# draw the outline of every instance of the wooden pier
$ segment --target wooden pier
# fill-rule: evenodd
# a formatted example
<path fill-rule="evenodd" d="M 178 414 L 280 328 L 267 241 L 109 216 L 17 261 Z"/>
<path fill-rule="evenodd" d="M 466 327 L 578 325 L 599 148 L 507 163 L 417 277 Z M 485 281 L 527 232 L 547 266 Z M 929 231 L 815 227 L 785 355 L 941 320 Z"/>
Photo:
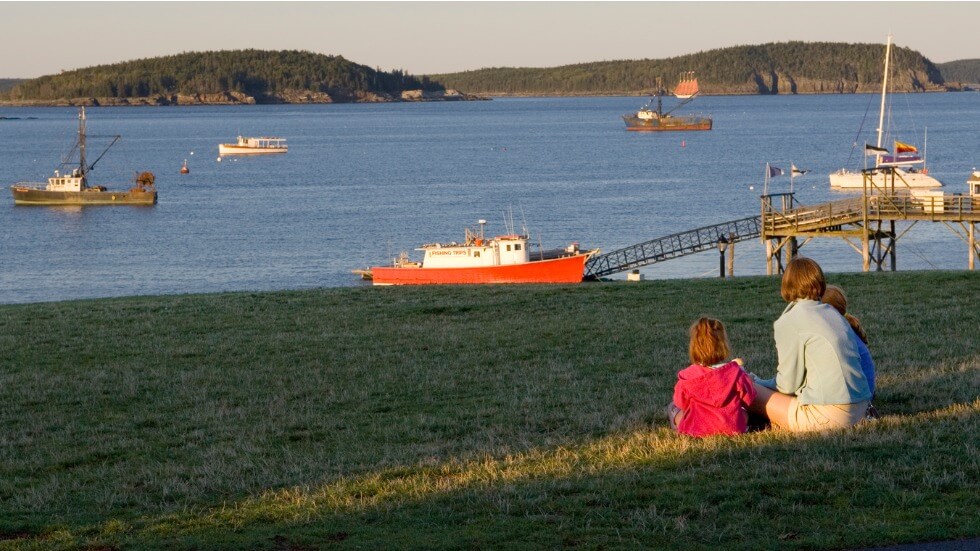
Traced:
<path fill-rule="evenodd" d="M 793 193 L 763 195 L 761 217 L 750 217 L 669 235 L 592 257 L 586 264 L 584 280 L 592 280 L 674 258 L 716 249 L 721 253 L 720 272 L 723 276 L 726 253 L 729 276 L 733 275 L 734 243 L 760 237 L 766 246 L 767 274 L 782 273 L 784 255 L 787 262 L 809 241 L 816 238 L 841 238 L 863 257 L 863 271 L 869 271 L 873 262 L 879 272 L 887 259 L 892 272 L 896 269 L 897 241 L 919 222 L 942 223 L 967 243 L 969 270 L 974 270 L 980 251 L 975 229 L 980 220 L 980 182 L 964 194 L 927 190 L 912 190 L 893 169 L 872 169 L 887 172 L 883 185 L 875 185 L 871 178 L 872 170 L 865 171 L 862 195 L 816 205 L 803 205 L 797 202 Z M 911 223 L 900 234 L 896 228 L 899 222 Z"/>
<path fill-rule="evenodd" d="M 863 270 L 869 272 L 872 262 L 880 272 L 887 258 L 892 272 L 896 269 L 897 241 L 920 222 L 942 223 L 967 244 L 969 270 L 973 270 L 980 253 L 976 237 L 976 226 L 980 219 L 980 183 L 964 194 L 911 189 L 892 168 L 864 170 L 864 185 L 860 196 L 813 206 L 798 204 L 793 193 L 762 195 L 761 236 L 766 246 L 767 274 L 782 272 L 784 254 L 788 263 L 803 245 L 816 238 L 840 238 L 862 256 Z M 872 170 L 885 171 L 884 185 L 876 185 L 871 178 Z M 911 223 L 900 233 L 896 230 L 899 222 Z"/>

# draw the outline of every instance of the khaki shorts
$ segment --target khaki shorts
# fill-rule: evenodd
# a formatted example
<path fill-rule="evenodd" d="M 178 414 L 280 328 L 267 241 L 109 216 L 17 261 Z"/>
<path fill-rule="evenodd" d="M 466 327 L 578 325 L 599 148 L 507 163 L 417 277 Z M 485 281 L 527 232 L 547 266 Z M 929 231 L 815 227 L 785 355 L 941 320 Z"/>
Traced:
<path fill-rule="evenodd" d="M 850 427 L 856 424 L 864 418 L 870 402 L 867 400 L 852 404 L 834 405 L 799 404 L 798 398 L 793 398 L 787 411 L 788 426 L 782 428 L 795 432 L 810 432 L 831 430 Z"/>

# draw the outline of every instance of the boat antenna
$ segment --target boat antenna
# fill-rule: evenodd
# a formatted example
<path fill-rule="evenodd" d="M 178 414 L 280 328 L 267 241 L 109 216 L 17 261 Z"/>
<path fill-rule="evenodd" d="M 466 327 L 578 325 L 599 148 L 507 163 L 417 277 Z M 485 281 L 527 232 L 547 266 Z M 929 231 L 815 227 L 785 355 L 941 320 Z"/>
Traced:
<path fill-rule="evenodd" d="M 520 208 L 522 219 L 522 229 L 523 235 L 528 236 L 529 236 L 529 231 L 528 229 L 526 217 L 523 206 L 520 207 Z"/>
<path fill-rule="evenodd" d="M 927 169 L 927 148 L 928 128 L 924 126 L 924 131 L 923 154 L 923 167 Z"/>
<path fill-rule="evenodd" d="M 513 211 L 512 205 L 508 207 L 508 211 L 504 213 L 504 223 L 505 229 L 508 235 L 512 235 L 516 233 L 513 216 Z"/>
<path fill-rule="evenodd" d="M 84 106 L 81 105 L 79 115 L 79 123 L 78 138 L 80 161 L 80 169 L 82 176 L 85 176 L 88 170 L 86 163 L 85 154 L 86 145 L 85 141 L 86 135 L 86 119 Z"/>

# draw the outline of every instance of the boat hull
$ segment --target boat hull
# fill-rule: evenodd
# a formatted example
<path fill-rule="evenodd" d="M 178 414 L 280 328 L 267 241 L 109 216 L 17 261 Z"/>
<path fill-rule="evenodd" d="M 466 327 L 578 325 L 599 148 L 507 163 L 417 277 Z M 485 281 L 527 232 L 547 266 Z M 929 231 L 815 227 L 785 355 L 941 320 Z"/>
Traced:
<path fill-rule="evenodd" d="M 275 154 L 288 153 L 288 148 L 264 148 L 244 147 L 231 144 L 219 144 L 219 155 L 223 156 L 230 155 L 252 155 Z"/>
<path fill-rule="evenodd" d="M 509 284 L 560 283 L 580 283 L 583 278 L 585 264 L 590 254 L 579 254 L 560 258 L 528 262 L 519 264 L 460 268 L 428 268 L 412 266 L 398 267 L 371 267 L 371 276 L 374 285 L 422 285 L 445 284 Z"/>
<path fill-rule="evenodd" d="M 704 131 L 712 129 L 712 119 L 704 117 L 673 117 L 665 119 L 641 119 L 635 116 L 625 116 L 623 117 L 627 130 L 632 131 Z"/>
<path fill-rule="evenodd" d="M 943 187 L 942 183 L 929 175 L 918 172 L 908 172 L 896 169 L 896 175 L 894 181 L 895 189 L 909 188 L 914 189 L 925 189 Z M 830 186 L 834 189 L 851 189 L 860 190 L 864 188 L 864 178 L 862 172 L 852 172 L 844 170 L 830 174 Z M 886 175 L 882 172 L 875 172 L 872 176 L 872 181 L 875 186 L 886 187 Z M 892 182 L 890 174 L 887 179 L 887 185 L 891 186 Z"/>
<path fill-rule="evenodd" d="M 136 190 L 122 191 L 104 191 L 93 189 L 82 191 L 51 191 L 39 189 L 11 186 L 12 194 L 16 205 L 136 205 L 147 206 L 157 204 L 157 192 Z"/>

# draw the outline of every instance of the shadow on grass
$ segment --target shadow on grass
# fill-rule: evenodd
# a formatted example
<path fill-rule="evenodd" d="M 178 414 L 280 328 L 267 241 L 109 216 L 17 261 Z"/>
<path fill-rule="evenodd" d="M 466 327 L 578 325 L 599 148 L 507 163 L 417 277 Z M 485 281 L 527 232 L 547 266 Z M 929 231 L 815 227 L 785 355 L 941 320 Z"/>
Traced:
<path fill-rule="evenodd" d="M 730 438 L 691 439 L 661 428 L 614 435 L 576 446 L 534 450 L 518 455 L 467 462 L 449 461 L 436 466 L 390 468 L 316 487 L 272 491 L 234 503 L 125 522 L 116 520 L 73 528 L 52 526 L 43 534 L 8 533 L 0 547 L 22 548 L 141 549 L 221 549 L 422 548 L 426 549 L 579 547 L 590 548 L 732 549 L 843 548 L 975 536 L 980 528 L 975 512 L 977 489 L 977 441 L 980 400 L 908 416 L 891 416 L 851 429 L 816 436 L 765 432 Z"/>

